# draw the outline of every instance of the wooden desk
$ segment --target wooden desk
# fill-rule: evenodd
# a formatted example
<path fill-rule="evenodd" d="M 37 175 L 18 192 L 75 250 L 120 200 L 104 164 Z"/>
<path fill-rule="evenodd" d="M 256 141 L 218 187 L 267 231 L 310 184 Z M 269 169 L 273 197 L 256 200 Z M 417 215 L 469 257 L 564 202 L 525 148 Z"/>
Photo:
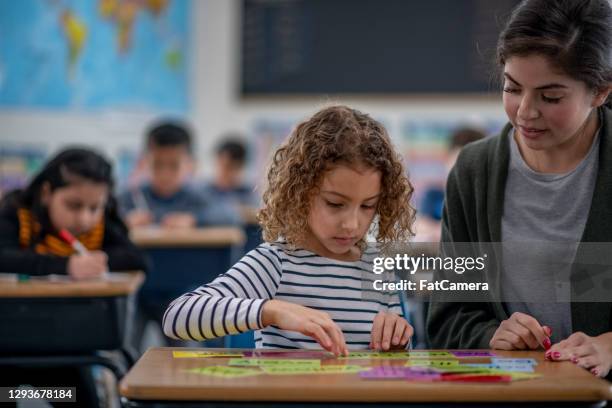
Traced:
<path fill-rule="evenodd" d="M 123 296 L 135 293 L 144 281 L 144 274 L 138 271 L 121 273 L 114 272 L 109 274 L 106 279 L 83 281 L 74 281 L 67 276 L 33 277 L 26 281 L 18 281 L 16 274 L 0 274 L 0 298 L 26 298 L 89 297 Z"/>
<path fill-rule="evenodd" d="M 105 279 L 76 282 L 64 276 L 50 277 L 34 277 L 26 281 L 18 281 L 16 275 L 3 274 L 0 278 L 0 355 L 38 355 L 64 353 L 68 354 L 89 353 L 101 350 L 115 350 L 123 348 L 130 327 L 133 308 L 133 296 L 144 280 L 144 274 L 140 272 L 116 273 L 112 272 Z"/>
<path fill-rule="evenodd" d="M 240 228 L 234 227 L 222 227 L 175 229 L 153 228 L 148 227 L 146 228 L 138 228 L 130 230 L 130 237 L 137 246 L 147 249 L 154 248 L 218 247 L 242 245 L 246 239 L 243 232 Z"/>
<path fill-rule="evenodd" d="M 148 350 L 120 383 L 120 393 L 134 406 L 165 402 L 166 406 L 181 406 L 181 402 L 191 401 L 191 406 L 196 406 L 195 402 L 217 402 L 250 403 L 301 403 L 305 405 L 312 403 L 346 402 L 355 405 L 365 403 L 457 403 L 489 402 L 496 406 L 501 402 L 512 402 L 515 406 L 519 402 L 555 402 L 555 406 L 564 401 L 594 403 L 611 398 L 610 384 L 567 362 L 551 362 L 544 360 L 542 352 L 494 352 L 503 357 L 530 357 L 539 361 L 535 371 L 544 375 L 540 378 L 514 382 L 507 384 L 431 383 L 408 382 L 404 380 L 391 380 L 369 381 L 360 379 L 358 374 L 336 374 L 280 376 L 264 375 L 227 379 L 190 373 L 185 370 L 212 365 L 221 365 L 228 359 L 210 358 L 172 358 L 172 348 L 153 348 Z M 322 364 L 353 364 L 369 366 L 388 364 L 397 364 L 399 360 L 332 360 L 322 360 Z"/>
<path fill-rule="evenodd" d="M 93 366 L 94 365 L 108 367 L 119 380 L 135 362 L 136 357 L 128 342 L 134 311 L 134 296 L 144 279 L 142 271 L 141 272 L 111 273 L 104 279 L 76 282 L 65 276 L 33 277 L 26 281 L 17 281 L 17 275 L 4 274 L 0 275 L 0 372 L 9 372 L 15 368 L 22 369 Z M 109 355 L 99 351 L 116 352 Z"/>

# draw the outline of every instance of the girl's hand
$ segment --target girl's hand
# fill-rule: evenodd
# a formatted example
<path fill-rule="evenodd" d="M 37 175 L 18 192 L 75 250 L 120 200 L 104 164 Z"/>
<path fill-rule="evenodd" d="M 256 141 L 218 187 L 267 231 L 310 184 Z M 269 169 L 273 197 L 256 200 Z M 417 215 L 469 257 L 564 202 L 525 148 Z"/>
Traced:
<path fill-rule="evenodd" d="M 412 326 L 403 318 L 394 313 L 384 312 L 380 311 L 376 316 L 373 322 L 371 337 L 370 348 L 376 350 L 404 349 L 414 332 Z"/>
<path fill-rule="evenodd" d="M 130 228 L 145 226 L 149 225 L 153 222 L 153 218 L 150 212 L 145 210 L 138 209 L 130 212 L 125 216 L 125 221 Z"/>
<path fill-rule="evenodd" d="M 187 213 L 170 213 L 164 217 L 161 221 L 161 226 L 169 228 L 191 228 L 196 226 L 196 221 L 195 217 L 191 214 Z"/>
<path fill-rule="evenodd" d="M 102 276 L 108 269 L 108 258 L 105 252 L 99 251 L 92 251 L 85 254 L 78 254 L 70 256 L 68 262 L 68 273 L 73 279 L 78 280 L 94 279 Z"/>
<path fill-rule="evenodd" d="M 269 300 L 264 303 L 262 311 L 262 322 L 264 326 L 273 325 L 281 329 L 297 332 L 313 338 L 326 350 L 338 355 L 348 356 L 348 352 L 342 331 L 327 313 L 293 303 L 276 300 Z"/>
<path fill-rule="evenodd" d="M 491 349 L 511 350 L 538 349 L 540 346 L 547 350 L 551 347 L 550 339 L 551 331 L 549 327 L 540 325 L 538 321 L 533 317 L 523 313 L 516 312 L 511 315 L 509 319 L 502 321 L 489 343 Z"/>
<path fill-rule="evenodd" d="M 546 353 L 546 358 L 555 361 L 561 361 L 570 360 L 575 364 L 590 371 L 594 375 L 601 377 L 606 377 L 612 368 L 612 332 L 605 333 L 601 335 L 594 337 L 589 336 L 581 332 L 575 332 L 566 339 L 552 346 L 550 350 Z"/>

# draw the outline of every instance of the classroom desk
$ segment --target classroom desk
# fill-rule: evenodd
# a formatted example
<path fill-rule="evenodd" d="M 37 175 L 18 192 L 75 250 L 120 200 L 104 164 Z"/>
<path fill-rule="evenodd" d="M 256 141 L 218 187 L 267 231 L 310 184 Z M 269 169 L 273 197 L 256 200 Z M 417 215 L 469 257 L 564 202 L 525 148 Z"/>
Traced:
<path fill-rule="evenodd" d="M 221 273 L 225 273 L 242 254 L 245 237 L 243 230 L 236 227 L 213 227 L 189 229 L 167 229 L 146 227 L 133 229 L 129 234 L 134 243 L 145 251 L 151 261 L 146 280 L 139 294 L 138 304 L 144 320 L 152 320 L 161 325 L 163 315 L 170 302 L 185 293 L 213 280 Z M 140 319 L 139 324 L 145 324 Z"/>
<path fill-rule="evenodd" d="M 172 300 L 182 294 L 214 279 L 218 274 L 226 272 L 240 254 L 245 237 L 242 230 L 235 227 L 212 227 L 210 228 L 184 229 L 134 228 L 130 233 L 131 238 L 135 244 L 146 251 L 152 262 L 151 268 L 141 292 L 143 298 L 151 298 L 153 302 Z"/>
<path fill-rule="evenodd" d="M 26 281 L 18 281 L 16 274 L 5 274 L 0 277 L 0 366 L 102 365 L 110 368 L 119 379 L 135 361 L 136 356 L 127 343 L 134 308 L 133 296 L 144 281 L 144 274 L 140 272 L 113 273 L 105 279 L 76 282 L 66 276 L 34 277 Z M 116 360 L 99 355 L 99 351 L 119 351 L 125 360 L 125 367 L 118 365 Z"/>
<path fill-rule="evenodd" d="M 150 348 L 121 381 L 120 390 L 124 402 L 128 407 L 243 406 L 312 406 L 316 404 L 327 406 L 378 406 L 383 403 L 393 406 L 446 406 L 450 404 L 460 406 L 501 406 L 505 403 L 514 406 L 530 403 L 534 406 L 598 406 L 611 397 L 610 383 L 598 378 L 568 362 L 550 362 L 543 359 L 543 352 L 514 352 L 494 351 L 501 357 L 528 357 L 537 359 L 536 372 L 544 375 L 540 378 L 513 382 L 508 384 L 428 383 L 408 382 L 404 380 L 362 380 L 355 374 L 334 374 L 281 376 L 265 375 L 226 379 L 190 373 L 185 370 L 210 365 L 221 365 L 225 358 L 172 358 L 173 348 Z M 343 359 L 341 363 L 348 363 L 369 366 L 387 364 L 397 364 L 397 360 L 363 360 Z M 322 360 L 322 364 L 339 364 L 339 359 Z"/>

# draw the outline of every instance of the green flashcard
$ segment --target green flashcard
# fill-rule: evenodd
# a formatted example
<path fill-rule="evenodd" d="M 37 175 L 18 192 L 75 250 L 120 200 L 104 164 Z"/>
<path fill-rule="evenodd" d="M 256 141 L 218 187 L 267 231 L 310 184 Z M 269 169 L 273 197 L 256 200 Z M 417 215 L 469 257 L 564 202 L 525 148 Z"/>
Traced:
<path fill-rule="evenodd" d="M 455 358 L 451 353 L 440 351 L 399 351 L 395 352 L 392 351 L 388 352 L 350 352 L 347 357 L 338 357 L 341 358 L 364 359 L 428 359 L 435 358 L 451 360 Z"/>
<path fill-rule="evenodd" d="M 459 365 L 459 360 L 436 360 L 416 359 L 414 360 L 410 360 L 405 363 L 405 366 L 410 367 L 426 367 L 443 368 L 457 366 Z"/>
<path fill-rule="evenodd" d="M 349 356 L 341 356 L 337 358 L 344 359 L 408 359 L 411 353 L 405 352 L 349 352 Z"/>
<path fill-rule="evenodd" d="M 266 374 L 277 375 L 292 375 L 315 374 L 344 374 L 357 373 L 363 371 L 367 371 L 370 367 L 357 366 L 353 365 L 325 365 L 318 367 L 307 367 L 285 366 L 270 366 L 262 367 L 262 369 Z"/>
<path fill-rule="evenodd" d="M 440 351 L 411 351 L 406 353 L 409 358 L 420 359 L 433 358 L 451 360 L 455 359 L 455 356 L 448 352 Z"/>
<path fill-rule="evenodd" d="M 267 367 L 320 367 L 320 360 L 308 359 L 272 359 L 242 358 L 233 358 L 229 360 L 228 366 Z"/>
<path fill-rule="evenodd" d="M 207 366 L 209 367 L 198 368 L 187 370 L 189 372 L 197 374 L 217 377 L 228 378 L 237 378 L 258 375 L 262 374 L 262 372 L 258 370 L 237 367 L 217 366 Z"/>

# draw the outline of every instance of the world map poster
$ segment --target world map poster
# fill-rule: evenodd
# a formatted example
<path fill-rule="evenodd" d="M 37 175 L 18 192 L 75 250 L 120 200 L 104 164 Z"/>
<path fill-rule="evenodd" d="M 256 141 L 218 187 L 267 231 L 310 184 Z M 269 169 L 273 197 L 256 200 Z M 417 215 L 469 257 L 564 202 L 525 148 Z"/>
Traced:
<path fill-rule="evenodd" d="M 25 108 L 95 110 L 125 110 L 165 112 L 181 114 L 189 109 L 188 81 L 189 31 L 190 0 L 20 0 L 0 2 L 0 108 Z"/>

